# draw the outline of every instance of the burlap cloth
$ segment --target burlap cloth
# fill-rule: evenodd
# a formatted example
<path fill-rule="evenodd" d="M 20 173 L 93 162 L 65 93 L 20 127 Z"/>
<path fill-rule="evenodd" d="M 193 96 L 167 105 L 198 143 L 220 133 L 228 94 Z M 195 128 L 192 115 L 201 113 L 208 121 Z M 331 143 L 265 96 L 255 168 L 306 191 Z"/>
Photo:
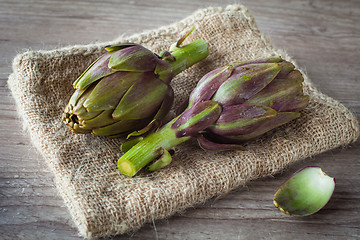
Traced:
<path fill-rule="evenodd" d="M 102 43 L 82 46 L 75 46 L 49 51 L 29 51 L 17 56 L 13 63 L 13 72 L 9 78 L 8 84 L 16 101 L 19 113 L 31 137 L 33 143 L 42 155 L 54 173 L 56 184 L 82 236 L 90 238 L 124 233 L 138 228 L 147 222 L 166 217 L 244 184 L 250 180 L 279 172 L 291 163 L 337 147 L 346 145 L 356 140 L 359 135 L 359 126 L 355 117 L 340 103 L 316 90 L 305 74 L 305 92 L 310 95 L 310 103 L 300 118 L 276 130 L 257 140 L 246 144 L 247 152 L 205 152 L 198 147 L 195 141 L 189 141 L 179 146 L 170 166 L 154 173 L 142 171 L 134 179 L 117 174 L 117 160 L 121 153 L 119 149 L 122 139 L 111 139 L 89 135 L 78 135 L 71 133 L 61 120 L 61 114 L 73 91 L 72 83 L 91 62 L 104 52 L 103 47 L 110 43 Z M 235 61 L 273 56 L 281 56 L 288 60 L 293 61 L 285 52 L 275 48 L 265 36 L 261 34 L 248 10 L 240 5 L 234 5 L 224 8 L 209 8 L 198 11 L 180 22 L 156 30 L 117 39 L 111 43 L 125 42 L 129 41 L 139 43 L 158 53 L 163 49 L 167 49 L 180 35 L 195 26 L 195 30 L 186 41 L 188 42 L 200 38 L 208 42 L 210 54 L 206 60 L 178 75 L 172 82 L 176 95 L 175 106 L 185 99 L 198 80 L 209 71 Z"/>

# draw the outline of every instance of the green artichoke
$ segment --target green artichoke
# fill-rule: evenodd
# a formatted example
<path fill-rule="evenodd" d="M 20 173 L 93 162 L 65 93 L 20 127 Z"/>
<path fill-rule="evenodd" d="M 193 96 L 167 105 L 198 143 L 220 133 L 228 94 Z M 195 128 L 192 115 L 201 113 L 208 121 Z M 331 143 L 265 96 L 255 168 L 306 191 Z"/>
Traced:
<path fill-rule="evenodd" d="M 304 95 L 302 87 L 303 78 L 301 73 L 295 69 L 294 65 L 278 57 L 262 59 L 231 64 L 225 67 L 219 68 L 208 73 L 201 79 L 190 95 L 187 109 L 178 116 L 156 132 L 149 135 L 140 141 L 131 141 L 134 145 L 128 143 L 124 149 L 128 151 L 118 160 L 118 168 L 124 175 L 133 176 L 138 171 L 150 163 L 153 159 L 160 158 L 150 166 L 150 170 L 155 170 L 170 163 L 171 157 L 168 152 L 172 147 L 193 137 L 197 138 L 200 146 L 206 150 L 229 150 L 236 149 L 245 150 L 241 143 L 257 137 L 300 116 L 299 111 L 307 105 L 309 97 Z"/>
<path fill-rule="evenodd" d="M 192 30 L 170 48 L 170 51 L 163 51 L 159 56 L 139 44 L 129 43 L 107 46 L 107 52 L 90 65 L 86 71 L 73 83 L 75 90 L 63 114 L 63 122 L 69 126 L 71 131 L 75 133 L 89 133 L 102 136 L 116 136 L 128 134 L 134 131 L 138 134 L 144 133 L 154 125 L 159 123 L 171 108 L 174 94 L 170 82 L 175 75 L 208 56 L 208 46 L 203 40 L 197 40 L 185 46 L 180 46 Z"/>

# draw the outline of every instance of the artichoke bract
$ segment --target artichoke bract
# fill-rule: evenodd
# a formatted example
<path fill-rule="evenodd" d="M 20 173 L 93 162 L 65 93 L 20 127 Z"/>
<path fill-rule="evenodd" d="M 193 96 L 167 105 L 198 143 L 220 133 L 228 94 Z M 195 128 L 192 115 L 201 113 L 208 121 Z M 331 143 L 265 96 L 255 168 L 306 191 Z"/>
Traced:
<path fill-rule="evenodd" d="M 170 83 L 175 75 L 203 59 L 208 55 L 208 48 L 206 43 L 200 39 L 184 46 L 180 46 L 192 30 L 171 46 L 170 51 L 164 51 L 157 55 L 148 49 L 138 44 L 128 43 L 113 45 L 105 47 L 107 52 L 90 65 L 86 71 L 73 83 L 75 90 L 62 116 L 63 122 L 69 126 L 71 131 L 75 133 L 88 133 L 101 136 L 120 136 L 132 133 L 137 136 L 144 133 L 155 125 L 159 125 L 160 121 L 169 111 L 173 102 L 174 94 Z"/>
<path fill-rule="evenodd" d="M 274 205 L 282 212 L 288 215 L 299 216 L 305 216 L 310 215 L 318 211 L 324 207 L 330 199 L 334 191 L 336 183 L 335 179 L 328 176 L 320 167 L 314 166 L 308 166 L 295 173 L 292 177 L 282 184 L 275 194 L 273 200 Z"/>
<path fill-rule="evenodd" d="M 126 148 L 127 152 L 118 160 L 118 168 L 124 175 L 131 176 L 155 159 L 158 159 L 150 166 L 150 170 L 156 170 L 158 165 L 162 167 L 170 163 L 168 151 L 175 146 L 193 137 L 197 138 L 200 146 L 206 150 L 245 150 L 241 143 L 260 136 L 269 131 L 293 120 L 300 116 L 299 111 L 307 105 L 309 97 L 303 93 L 303 77 L 293 64 L 278 57 L 268 58 L 235 63 L 214 70 L 205 75 L 190 94 L 188 105 L 185 111 L 154 133 L 150 134 L 140 141 L 130 141 L 135 145 L 127 144 Z"/>

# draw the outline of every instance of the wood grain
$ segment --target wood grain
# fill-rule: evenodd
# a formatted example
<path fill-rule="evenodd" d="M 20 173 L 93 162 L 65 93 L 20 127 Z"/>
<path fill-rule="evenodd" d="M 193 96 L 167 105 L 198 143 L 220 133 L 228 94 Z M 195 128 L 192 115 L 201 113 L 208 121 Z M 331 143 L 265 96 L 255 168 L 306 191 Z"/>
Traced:
<path fill-rule="evenodd" d="M 195 1 L 186 0 L 118 1 L 59 1 L 41 0 L 21 1 L 0 1 L 0 132 L 0 239 L 81 239 L 62 200 L 58 195 L 53 182 L 53 176 L 40 156 L 33 147 L 26 132 L 23 132 L 14 102 L 6 85 L 7 78 L 12 71 L 11 62 L 16 54 L 27 49 L 51 49 L 69 45 L 111 40 L 123 34 L 127 35 L 168 24 L 182 19 L 199 8 L 210 6 L 225 6 L 234 2 L 230 0 L 217 1 L 213 0 Z M 360 161 L 360 145 L 359 141 L 344 149 L 337 149 L 300 162 L 291 166 L 282 174 L 254 181 L 233 191 L 219 199 L 212 199 L 203 205 L 197 206 L 167 219 L 148 224 L 136 232 L 115 237 L 112 239 L 356 239 L 360 238 Z M 360 2 L 356 0 L 314 0 L 275 0 L 271 1 L 251 0 L 241 1 L 253 14 L 261 31 L 268 35 L 275 45 L 286 50 L 308 74 L 318 88 L 323 92 L 341 102 L 350 109 L 360 118 L 360 65 L 358 60 L 360 53 Z M 308 165 L 318 165 L 337 180 L 336 190 L 330 202 L 317 214 L 305 218 L 285 216 L 272 205 L 273 194 L 283 181 L 299 168 Z"/>

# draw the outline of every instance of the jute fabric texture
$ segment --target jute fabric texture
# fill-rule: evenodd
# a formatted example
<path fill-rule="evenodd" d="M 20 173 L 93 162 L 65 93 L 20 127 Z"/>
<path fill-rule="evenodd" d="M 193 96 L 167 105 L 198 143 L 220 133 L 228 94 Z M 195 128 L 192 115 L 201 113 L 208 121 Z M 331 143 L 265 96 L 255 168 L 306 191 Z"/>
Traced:
<path fill-rule="evenodd" d="M 259 32 L 254 20 L 245 7 L 238 5 L 232 5 L 224 8 L 208 8 L 200 10 L 183 20 L 168 26 L 127 37 L 121 37 L 112 42 L 68 47 L 49 51 L 30 51 L 17 55 L 13 63 L 13 72 L 9 78 L 8 84 L 16 101 L 19 113 L 34 145 L 43 156 L 54 174 L 57 187 L 66 204 L 81 235 L 90 238 L 121 234 L 141 227 L 144 223 L 167 217 L 177 212 L 204 202 L 208 199 L 229 191 L 251 180 L 279 172 L 291 163 L 340 146 L 344 146 L 356 140 L 359 135 L 359 126 L 355 117 L 339 102 L 319 92 L 304 73 L 304 88 L 306 93 L 310 95 L 310 103 L 301 113 L 301 117 L 290 123 L 273 131 L 258 139 L 247 143 L 245 152 L 205 152 L 197 146 L 196 141 L 189 141 L 178 146 L 172 163 L 167 167 L 153 173 L 142 171 L 133 179 L 118 174 L 116 162 L 121 155 L 120 148 L 123 138 L 113 139 L 88 135 L 79 135 L 71 133 L 61 120 L 63 110 L 73 92 L 72 83 L 87 67 L 91 62 L 104 53 L 103 47 L 111 43 L 134 42 L 141 44 L 158 53 L 162 50 L 167 50 L 172 43 L 194 26 L 194 30 L 185 43 L 201 38 L 208 42 L 210 55 L 205 60 L 178 75 L 172 82 L 176 97 L 174 106 L 178 106 L 188 95 L 199 79 L 209 71 L 236 61 L 275 56 L 281 56 L 297 65 L 285 52 L 274 47 L 266 37 Z M 168 117 L 174 116 L 174 109 Z"/>

